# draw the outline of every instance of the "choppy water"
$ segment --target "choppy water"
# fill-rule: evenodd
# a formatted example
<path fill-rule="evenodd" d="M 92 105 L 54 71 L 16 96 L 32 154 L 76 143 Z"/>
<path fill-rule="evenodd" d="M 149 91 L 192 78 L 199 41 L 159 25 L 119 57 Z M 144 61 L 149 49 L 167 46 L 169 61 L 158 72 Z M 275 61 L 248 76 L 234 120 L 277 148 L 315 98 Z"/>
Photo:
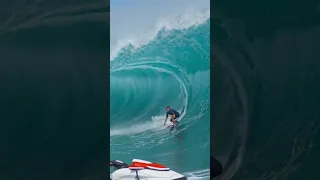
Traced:
<path fill-rule="evenodd" d="M 111 98 L 110 123 L 111 159 L 118 159 L 130 163 L 133 158 L 143 159 L 164 164 L 173 169 L 190 177 L 197 177 L 203 179 L 209 179 L 210 133 L 210 92 L 210 29 L 209 12 L 206 17 L 187 26 L 171 28 L 167 26 L 160 29 L 154 38 L 138 47 L 131 43 L 123 47 L 111 58 L 110 73 Z M 181 116 L 180 128 L 170 133 L 163 123 L 165 116 L 165 107 L 168 105 L 180 111 L 185 107 L 186 111 Z"/>

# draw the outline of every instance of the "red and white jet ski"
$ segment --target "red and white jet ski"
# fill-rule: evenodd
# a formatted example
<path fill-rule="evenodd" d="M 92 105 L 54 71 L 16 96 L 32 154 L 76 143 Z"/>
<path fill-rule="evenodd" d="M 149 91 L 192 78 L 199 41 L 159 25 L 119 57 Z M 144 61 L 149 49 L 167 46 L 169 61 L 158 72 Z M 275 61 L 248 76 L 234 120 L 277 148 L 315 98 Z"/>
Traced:
<path fill-rule="evenodd" d="M 133 158 L 131 166 L 123 162 L 118 160 L 114 160 L 110 161 L 110 167 L 114 167 L 115 168 L 114 172 L 110 174 L 110 180 L 135 180 L 133 179 L 140 180 L 186 180 L 187 178 L 181 174 L 178 173 L 163 165 L 157 163 L 153 163 L 148 161 L 136 159 L 134 159 Z"/>

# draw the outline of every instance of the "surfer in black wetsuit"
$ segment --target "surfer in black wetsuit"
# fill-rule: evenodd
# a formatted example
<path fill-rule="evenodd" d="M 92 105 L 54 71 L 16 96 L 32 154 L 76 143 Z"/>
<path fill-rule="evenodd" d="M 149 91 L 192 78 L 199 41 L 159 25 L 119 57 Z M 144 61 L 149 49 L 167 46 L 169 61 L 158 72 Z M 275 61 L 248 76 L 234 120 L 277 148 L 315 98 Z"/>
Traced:
<path fill-rule="evenodd" d="M 171 115 L 170 121 L 175 125 L 176 124 L 176 120 L 174 120 L 180 116 L 180 114 L 175 110 L 170 108 L 170 106 L 167 106 L 166 109 L 167 110 L 166 117 L 164 124 L 165 125 L 169 114 L 170 115 Z"/>

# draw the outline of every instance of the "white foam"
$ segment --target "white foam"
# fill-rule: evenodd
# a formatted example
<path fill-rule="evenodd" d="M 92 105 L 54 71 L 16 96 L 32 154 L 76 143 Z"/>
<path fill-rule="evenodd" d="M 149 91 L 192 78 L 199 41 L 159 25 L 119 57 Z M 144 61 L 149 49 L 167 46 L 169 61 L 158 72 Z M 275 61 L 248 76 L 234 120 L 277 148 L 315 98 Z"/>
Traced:
<path fill-rule="evenodd" d="M 163 126 L 163 121 L 165 117 L 163 115 L 162 120 L 159 120 L 162 118 L 151 118 L 151 120 L 147 119 L 145 123 L 142 123 L 138 124 L 123 128 L 111 129 L 110 132 L 110 136 L 127 135 L 131 135 L 141 133 L 146 131 L 155 130 L 159 130 L 167 128 Z"/>
<path fill-rule="evenodd" d="M 210 178 L 210 169 L 201 169 L 203 170 L 199 170 L 190 172 L 183 173 L 188 179 L 189 180 L 209 180 Z"/>
<path fill-rule="evenodd" d="M 120 128 L 110 129 L 110 136 L 129 135 L 131 135 L 141 133 L 148 131 L 157 131 L 162 130 L 167 128 L 168 122 L 168 120 L 165 126 L 164 124 L 163 124 L 166 117 L 165 115 L 159 116 L 153 116 L 152 115 L 151 120 L 147 120 L 145 121 L 147 122 L 138 124 L 123 128 Z M 182 113 L 179 119 L 181 120 L 184 116 L 185 114 L 185 110 L 183 114 Z"/>

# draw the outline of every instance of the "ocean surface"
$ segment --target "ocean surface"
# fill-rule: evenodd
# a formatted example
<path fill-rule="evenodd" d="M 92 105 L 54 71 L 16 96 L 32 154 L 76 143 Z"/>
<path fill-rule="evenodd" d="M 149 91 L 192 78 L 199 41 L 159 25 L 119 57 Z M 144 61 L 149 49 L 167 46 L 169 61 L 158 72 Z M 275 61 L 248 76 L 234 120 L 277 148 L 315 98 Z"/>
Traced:
<path fill-rule="evenodd" d="M 110 158 L 121 160 L 128 163 L 134 158 L 146 160 L 163 164 L 191 178 L 209 179 L 210 153 L 210 31 L 209 12 L 206 17 L 187 26 L 175 27 L 164 26 L 157 31 L 155 36 L 138 46 L 129 43 L 119 48 L 117 52 L 111 56 L 110 73 Z M 179 127 L 171 132 L 163 123 L 165 118 L 167 105 L 180 112 L 185 109 L 181 115 Z"/>

